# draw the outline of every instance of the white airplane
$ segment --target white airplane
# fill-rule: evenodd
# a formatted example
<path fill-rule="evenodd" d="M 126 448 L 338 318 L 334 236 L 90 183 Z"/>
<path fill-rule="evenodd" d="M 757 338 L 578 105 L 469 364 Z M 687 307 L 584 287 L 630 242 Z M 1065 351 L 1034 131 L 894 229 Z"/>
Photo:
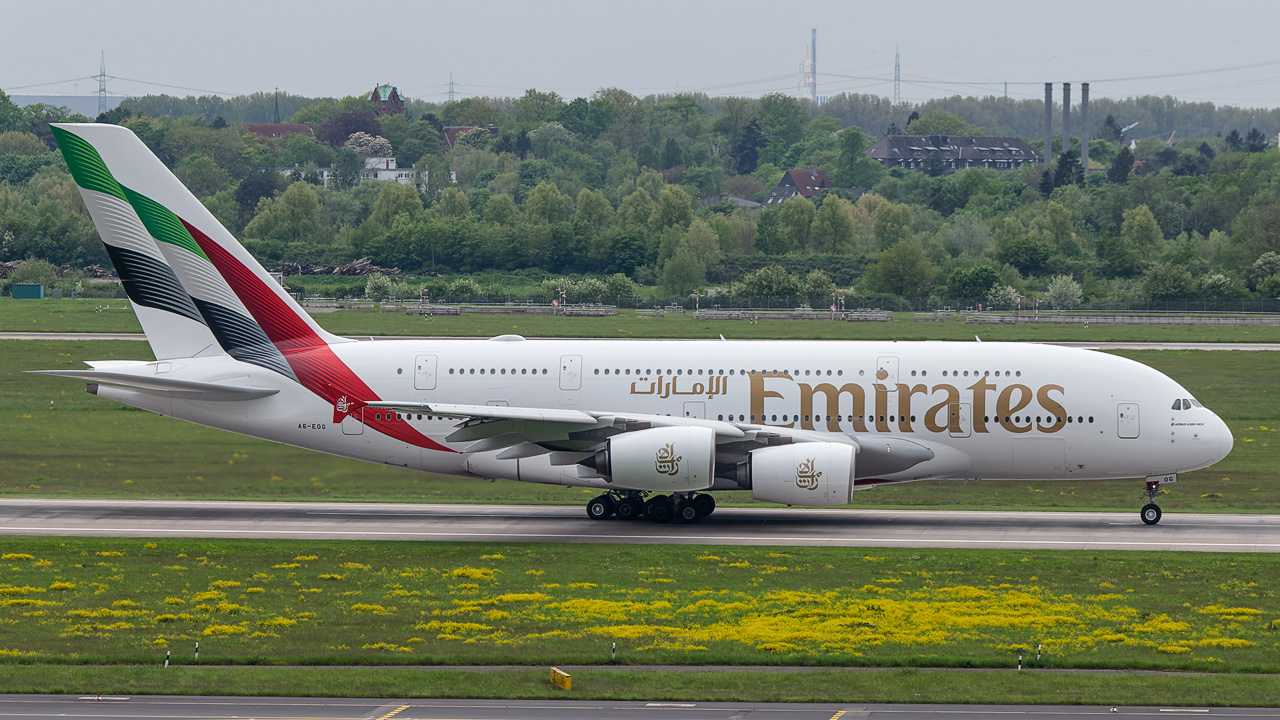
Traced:
<path fill-rule="evenodd" d="M 858 488 L 933 478 L 1019 479 L 1023 480 L 1145 478 L 1143 522 L 1158 523 L 1160 486 L 1225 458 L 1234 443 L 1227 425 L 1175 381 L 1140 363 L 1094 351 L 1018 343 L 568 340 L 528 340 L 512 334 L 485 340 L 354 341 L 325 332 L 140 141 L 126 128 L 103 124 L 58 124 L 52 129 L 144 330 L 156 361 L 89 361 L 90 370 L 44 372 L 85 380 L 88 392 L 162 415 L 325 453 L 436 473 L 595 488 L 602 492 L 586 506 L 590 516 L 692 522 L 714 511 L 713 491 L 749 489 L 758 500 L 802 506 L 843 506 Z"/>

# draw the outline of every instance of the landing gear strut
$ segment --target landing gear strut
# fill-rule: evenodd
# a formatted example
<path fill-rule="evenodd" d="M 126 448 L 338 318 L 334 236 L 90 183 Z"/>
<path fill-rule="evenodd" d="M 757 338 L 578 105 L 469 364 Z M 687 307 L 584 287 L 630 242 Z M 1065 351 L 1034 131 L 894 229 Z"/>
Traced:
<path fill-rule="evenodd" d="M 1154 525 L 1158 523 L 1162 516 L 1162 511 L 1155 502 L 1157 497 L 1167 493 L 1167 491 L 1160 489 L 1160 482 L 1156 481 L 1147 481 L 1146 488 L 1141 497 L 1147 500 L 1140 513 L 1143 522 L 1148 525 Z"/>

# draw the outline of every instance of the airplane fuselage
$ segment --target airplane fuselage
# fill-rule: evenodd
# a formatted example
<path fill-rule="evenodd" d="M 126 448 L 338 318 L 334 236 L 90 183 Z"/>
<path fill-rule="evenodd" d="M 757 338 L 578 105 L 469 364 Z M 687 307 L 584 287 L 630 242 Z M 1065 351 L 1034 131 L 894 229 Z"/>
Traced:
<path fill-rule="evenodd" d="M 859 485 L 934 477 L 1002 479 L 1093 479 L 1139 477 L 1190 471 L 1214 463 L 1229 451 L 1232 437 L 1221 420 L 1172 379 L 1138 362 L 1094 351 L 1020 343 L 566 340 L 534 340 L 505 336 L 488 340 L 395 340 L 336 344 L 332 351 L 380 397 L 431 403 L 460 403 L 574 409 L 694 418 L 848 436 L 865 445 L 881 438 L 908 438 L 938 450 L 939 458 L 903 472 L 863 478 Z M 604 480 L 582 477 L 548 465 L 546 459 L 498 460 L 493 453 L 461 453 L 467 443 L 448 442 L 458 419 L 364 407 L 336 420 L 333 404 L 279 375 L 225 357 L 171 361 L 160 365 L 171 377 L 204 381 L 248 377 L 253 385 L 280 388 L 277 395 L 237 404 L 157 398 L 112 387 L 98 393 L 189 421 L 332 454 L 441 473 L 608 487 Z M 435 448 L 399 439 L 377 429 L 384 415 L 439 444 Z M 1170 409 L 1185 399 L 1185 409 Z"/>

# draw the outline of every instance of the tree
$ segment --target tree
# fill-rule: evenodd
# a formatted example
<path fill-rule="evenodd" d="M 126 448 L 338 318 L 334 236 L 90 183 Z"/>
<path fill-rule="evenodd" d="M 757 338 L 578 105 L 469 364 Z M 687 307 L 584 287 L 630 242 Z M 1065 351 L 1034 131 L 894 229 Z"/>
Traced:
<path fill-rule="evenodd" d="M 318 239 L 320 208 L 317 194 L 310 184 L 294 182 L 277 198 L 264 200 L 259 206 L 257 213 L 246 227 L 244 233 L 246 237 L 291 242 L 314 242 Z"/>
<path fill-rule="evenodd" d="M 830 195 L 823 199 L 822 204 L 815 213 L 811 227 L 809 247 L 815 252 L 822 253 L 848 252 L 852 249 L 854 228 L 851 203 L 841 197 Z"/>
<path fill-rule="evenodd" d="M 1269 147 L 1270 143 L 1266 135 L 1257 128 L 1251 128 L 1244 139 L 1244 149 L 1250 153 L 1259 153 Z"/>
<path fill-rule="evenodd" d="M 899 242 L 880 253 L 875 264 L 868 270 L 866 280 L 875 291 L 906 297 L 927 297 L 933 288 L 934 269 L 925 256 L 921 247 L 914 241 Z"/>
<path fill-rule="evenodd" d="M 689 226 L 682 241 L 683 246 L 688 247 L 700 264 L 705 268 L 712 268 L 719 263 L 723 255 L 720 245 L 718 234 L 703 219 L 695 219 Z"/>
<path fill-rule="evenodd" d="M 800 288 L 796 278 L 780 265 L 773 264 L 764 267 L 745 276 L 737 285 L 734 297 L 741 298 L 742 302 L 792 299 L 799 294 Z"/>
<path fill-rule="evenodd" d="M 825 307 L 831 300 L 835 285 L 831 278 L 824 270 L 814 268 L 801 279 L 799 291 L 811 308 Z"/>
<path fill-rule="evenodd" d="M 1017 289 L 1011 286 L 1001 283 L 997 283 L 991 287 L 987 294 L 986 298 L 988 307 L 994 309 L 1006 309 L 1014 307 L 1017 303 L 1019 296 Z"/>
<path fill-rule="evenodd" d="M 372 112 L 365 111 L 361 112 L 347 112 L 336 114 L 329 120 L 320 125 L 315 132 L 317 139 L 335 148 L 342 146 L 353 133 L 361 132 L 374 136 L 381 136 L 381 128 L 377 118 Z"/>
<path fill-rule="evenodd" d="M 672 138 L 668 138 L 665 142 L 663 146 L 660 163 L 662 167 L 659 169 L 665 170 L 685 164 L 685 160 L 683 151 L 678 143 Z"/>
<path fill-rule="evenodd" d="M 646 226 L 653 215 L 656 205 L 648 193 L 642 189 L 637 189 L 624 198 L 617 211 L 616 218 L 620 226 L 624 228 L 642 228 Z"/>
<path fill-rule="evenodd" d="M 1161 263 L 1152 267 L 1144 274 L 1140 288 L 1142 295 L 1152 300 L 1165 300 L 1189 298 L 1192 294 L 1193 285 L 1191 276 L 1185 269 L 1166 263 Z"/>
<path fill-rule="evenodd" d="M 1121 128 L 1114 115 L 1108 114 L 1099 129 L 1096 137 L 1113 143 L 1117 143 L 1121 142 Z"/>
<path fill-rule="evenodd" d="M 784 201 L 779 211 L 779 225 L 788 250 L 804 250 L 808 248 L 811 228 L 815 214 L 815 209 L 813 204 L 808 198 L 798 195 Z"/>
<path fill-rule="evenodd" d="M 458 101 L 446 104 L 441 111 L 440 116 L 445 126 L 466 126 L 485 127 L 498 124 L 499 114 L 496 108 L 481 98 L 465 98 Z"/>
<path fill-rule="evenodd" d="M 1053 187 L 1056 188 L 1068 185 L 1083 185 L 1083 174 L 1078 157 L 1073 151 L 1066 151 L 1059 156 L 1057 166 L 1053 174 Z"/>
<path fill-rule="evenodd" d="M 518 121 L 529 127 L 554 119 L 564 106 L 563 100 L 556 92 L 541 92 L 531 88 L 525 91 L 523 96 L 512 103 L 512 112 Z"/>
<path fill-rule="evenodd" d="M 0 134 L 0 155 L 12 154 L 17 155 L 34 156 L 43 155 L 49 152 L 48 146 L 35 135 L 30 133 L 17 131 L 5 131 Z"/>
<path fill-rule="evenodd" d="M 744 128 L 738 141 L 733 148 L 732 153 L 736 162 L 736 169 L 739 174 L 748 175 L 754 172 L 759 164 L 760 150 L 764 147 L 765 141 L 758 118 L 753 118 Z"/>
<path fill-rule="evenodd" d="M 526 223 L 549 224 L 568 220 L 572 211 L 572 199 L 562 193 L 554 183 L 544 181 L 534 188 L 525 202 L 524 208 Z"/>
<path fill-rule="evenodd" d="M 1145 258 L 1150 258 L 1160 250 L 1164 242 L 1164 237 L 1157 222 L 1147 205 L 1144 204 L 1123 212 L 1123 221 L 1120 234 Z"/>
<path fill-rule="evenodd" d="M 331 148 L 319 142 L 315 138 L 302 134 L 294 134 L 286 138 L 281 157 L 281 164 L 287 166 L 301 166 L 330 167 L 333 161 L 334 154 Z"/>
<path fill-rule="evenodd" d="M 387 231 L 391 228 L 395 218 L 401 215 L 406 215 L 411 219 L 416 219 L 421 213 L 423 209 L 422 200 L 416 188 L 410 185 L 402 185 L 398 183 L 383 183 L 369 217 L 367 221 Z"/>
<path fill-rule="evenodd" d="M 874 213 L 873 230 L 875 238 L 881 250 L 885 250 L 912 237 L 912 228 L 913 220 L 912 211 L 909 205 L 888 202 L 884 202 L 877 207 Z"/>
<path fill-rule="evenodd" d="M 759 161 L 772 163 L 780 166 L 785 165 L 785 158 L 792 146 L 802 138 L 805 124 L 807 119 L 804 107 L 798 99 L 779 93 L 767 94 L 759 100 L 757 106 L 757 118 L 759 122 L 759 131 L 763 146 L 759 153 Z M 745 172 L 740 164 L 739 172 Z"/>
<path fill-rule="evenodd" d="M 614 216 L 614 211 L 607 198 L 600 192 L 584 188 L 578 195 L 575 205 L 574 222 L 590 228 L 595 232 L 600 232 L 612 224 Z"/>
<path fill-rule="evenodd" d="M 832 180 L 838 187 L 856 187 L 867 188 L 871 187 L 887 172 L 879 162 L 867 156 L 865 152 L 876 140 L 873 136 L 852 125 L 840 131 L 837 135 L 840 150 L 837 167 Z"/>
<path fill-rule="evenodd" d="M 660 160 L 656 149 L 650 143 L 646 143 L 637 150 L 636 159 L 637 165 L 642 168 L 660 169 Z"/>
<path fill-rule="evenodd" d="M 686 245 L 682 244 L 664 266 L 662 274 L 662 288 L 674 297 L 685 297 L 702 286 L 705 282 L 706 269 L 698 260 L 692 249 Z"/>
<path fill-rule="evenodd" d="M 343 143 L 343 147 L 350 149 L 362 158 L 371 158 L 376 157 L 380 158 L 391 157 L 393 153 L 391 143 L 385 138 L 368 134 L 364 132 L 355 132 Z"/>
<path fill-rule="evenodd" d="M 1107 173 L 1108 180 L 1113 183 L 1123 185 L 1127 182 L 1133 166 L 1134 160 L 1133 154 L 1127 146 L 1120 149 Z"/>
<path fill-rule="evenodd" d="M 1046 298 L 1056 310 L 1071 310 L 1080 305 L 1083 296 L 1081 287 L 1070 275 L 1057 275 L 1052 278 L 1047 285 Z"/>
<path fill-rule="evenodd" d="M 981 302 L 986 298 L 991 288 L 999 283 L 1000 277 L 997 271 L 989 265 L 982 265 L 970 268 L 955 268 L 947 278 L 945 290 L 948 297 L 960 304 L 967 304 Z"/>
<path fill-rule="evenodd" d="M 1244 148 L 1244 141 L 1241 135 L 1237 129 L 1233 129 L 1225 136 L 1224 141 L 1225 146 L 1228 152 L 1241 152 Z"/>
<path fill-rule="evenodd" d="M 944 174 L 947 169 L 946 163 L 940 152 L 934 150 L 926 156 L 922 164 L 922 168 L 925 173 L 931 177 L 938 177 Z"/>
<path fill-rule="evenodd" d="M 660 192 L 657 205 L 654 209 L 649 221 L 649 225 L 652 231 L 657 232 L 672 226 L 687 228 L 694 218 L 692 207 L 692 199 L 683 189 L 677 186 L 664 186 Z"/>
<path fill-rule="evenodd" d="M 491 197 L 485 205 L 484 210 L 484 220 L 500 225 L 511 225 L 519 221 L 519 210 L 511 196 L 504 193 L 500 193 Z"/>
<path fill-rule="evenodd" d="M 385 275 L 381 273 L 374 273 L 368 277 L 365 287 L 365 295 L 367 299 L 380 302 L 386 299 L 390 296 L 392 288 L 392 281 Z"/>
<path fill-rule="evenodd" d="M 206 197 L 230 186 L 232 181 L 231 175 L 207 157 L 202 155 L 192 155 L 177 165 L 174 169 L 174 173 L 189 190 L 198 197 Z"/>
<path fill-rule="evenodd" d="M 905 135 L 977 135 L 981 133 L 981 129 L 968 124 L 957 115 L 946 111 L 934 111 L 921 116 L 909 122 L 905 129 Z"/>

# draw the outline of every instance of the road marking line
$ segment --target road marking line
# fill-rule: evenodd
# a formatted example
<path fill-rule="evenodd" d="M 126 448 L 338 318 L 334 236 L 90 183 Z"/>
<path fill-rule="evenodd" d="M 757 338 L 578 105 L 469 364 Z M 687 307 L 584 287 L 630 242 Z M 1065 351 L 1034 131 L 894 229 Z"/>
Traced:
<path fill-rule="evenodd" d="M 410 705 L 404 705 L 388 713 L 383 715 L 375 720 L 387 720 L 390 718 L 411 707 Z"/>
<path fill-rule="evenodd" d="M 504 538 L 523 538 L 569 540 L 597 539 L 604 540 L 701 541 L 714 544 L 767 541 L 759 544 L 831 542 L 919 544 L 922 548 L 934 543 L 989 545 L 1103 546 L 1140 547 L 1241 548 L 1274 548 L 1280 550 L 1280 543 L 1235 542 L 1227 543 L 1186 542 L 1167 540 L 1137 541 L 1077 540 L 1050 540 L 1011 538 L 985 539 L 856 537 L 818 536 L 773 537 L 712 535 L 633 535 L 542 533 L 500 533 L 396 531 L 362 530 L 349 531 L 331 530 L 293 530 L 235 529 L 198 529 L 82 527 L 49 527 L 0 526 L 0 532 L 89 533 L 136 533 L 141 534 L 164 533 L 190 537 L 199 537 L 205 534 L 240 536 L 261 535 L 372 536 L 409 537 L 471 538 L 487 541 L 499 541 Z"/>

